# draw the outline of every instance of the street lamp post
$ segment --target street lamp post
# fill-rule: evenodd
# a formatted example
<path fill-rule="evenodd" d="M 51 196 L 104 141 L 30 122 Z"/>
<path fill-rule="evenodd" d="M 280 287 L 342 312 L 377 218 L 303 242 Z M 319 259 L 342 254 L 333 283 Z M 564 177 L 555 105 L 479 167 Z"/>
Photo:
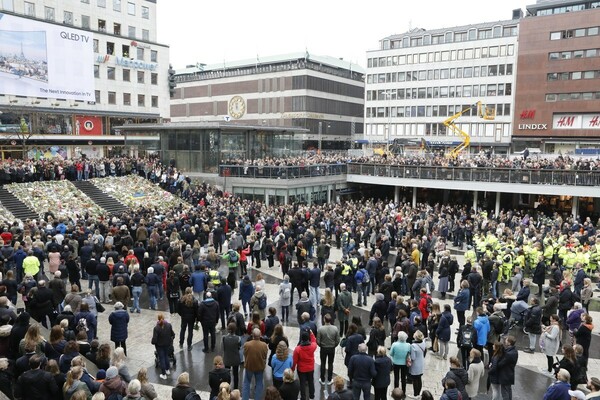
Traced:
<path fill-rule="evenodd" d="M 322 146 L 322 121 L 319 121 L 318 126 L 318 154 L 321 154 Z"/>

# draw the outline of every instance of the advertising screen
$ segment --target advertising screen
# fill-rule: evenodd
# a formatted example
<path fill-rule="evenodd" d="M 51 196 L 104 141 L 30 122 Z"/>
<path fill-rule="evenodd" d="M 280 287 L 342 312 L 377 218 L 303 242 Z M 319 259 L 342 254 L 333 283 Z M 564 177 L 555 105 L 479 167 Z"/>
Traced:
<path fill-rule="evenodd" d="M 89 101 L 95 101 L 93 67 L 93 36 L 88 32 L 0 13 L 0 93 L 7 95 L 15 95 Z"/>

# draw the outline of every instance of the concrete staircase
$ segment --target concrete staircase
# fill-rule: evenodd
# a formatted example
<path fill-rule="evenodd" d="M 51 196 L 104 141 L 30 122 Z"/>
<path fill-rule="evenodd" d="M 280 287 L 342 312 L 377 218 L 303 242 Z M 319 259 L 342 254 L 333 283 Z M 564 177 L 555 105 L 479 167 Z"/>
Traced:
<path fill-rule="evenodd" d="M 36 213 L 11 193 L 4 187 L 0 187 L 0 204 L 12 213 L 14 217 L 23 221 L 27 219 L 38 219 L 39 215 Z"/>
<path fill-rule="evenodd" d="M 95 186 L 89 181 L 74 181 L 73 184 L 76 188 L 85 194 L 99 206 L 111 214 L 118 214 L 128 210 L 128 207 L 113 197 L 103 192 Z"/>

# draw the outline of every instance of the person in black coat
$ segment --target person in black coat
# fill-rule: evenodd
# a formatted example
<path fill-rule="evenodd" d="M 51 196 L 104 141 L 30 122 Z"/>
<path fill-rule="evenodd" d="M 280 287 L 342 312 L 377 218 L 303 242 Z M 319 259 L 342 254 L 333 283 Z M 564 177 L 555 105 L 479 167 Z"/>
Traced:
<path fill-rule="evenodd" d="M 158 314 L 157 319 L 157 323 L 153 330 L 153 335 L 151 343 L 154 345 L 158 354 L 159 362 L 161 369 L 160 379 L 167 379 L 167 373 L 170 373 L 170 362 L 168 356 L 175 334 L 173 331 L 171 324 L 164 320 L 164 314 Z"/>
<path fill-rule="evenodd" d="M 289 368 L 284 370 L 283 377 L 283 383 L 278 389 L 281 396 L 282 400 L 296 400 L 299 398 L 300 390 L 300 385 L 298 380 L 294 376 L 294 372 Z"/>
<path fill-rule="evenodd" d="M 536 298 L 532 298 L 530 304 L 531 302 L 531 307 L 525 312 L 524 321 L 524 331 L 528 334 L 529 338 L 529 349 L 524 351 L 534 354 L 537 336 L 541 334 L 542 330 L 541 326 L 542 320 L 542 309 L 539 304 L 539 300 Z"/>
<path fill-rule="evenodd" d="M 59 389 L 52 374 L 42 369 L 42 361 L 45 361 L 45 357 L 35 354 L 29 359 L 29 365 L 30 369 L 22 374 L 17 380 L 15 388 L 15 397 L 30 400 L 46 400 L 50 397 L 53 398 L 59 393 Z"/>
<path fill-rule="evenodd" d="M 344 364 L 348 367 L 349 360 L 353 355 L 358 353 L 358 348 L 359 344 L 364 343 L 364 337 L 358 333 L 358 329 L 356 324 L 351 323 L 346 334 L 346 341 L 342 347 L 345 347 L 345 355 Z"/>
<path fill-rule="evenodd" d="M 231 379 L 230 370 L 224 366 L 223 359 L 221 356 L 215 356 L 213 361 L 214 369 L 209 372 L 209 385 L 211 389 L 210 392 L 210 399 L 212 399 L 218 395 L 220 385 L 224 382 L 230 383 Z"/>
<path fill-rule="evenodd" d="M 11 356 L 9 358 L 14 360 L 18 358 L 19 354 L 19 346 L 21 339 L 23 339 L 29 327 L 30 321 L 30 316 L 27 312 L 23 312 L 18 315 L 15 323 L 12 327 L 9 339 L 9 348 Z"/>
<path fill-rule="evenodd" d="M 530 280 L 528 279 L 524 279 L 523 282 L 523 286 L 519 291 L 516 298 L 516 301 L 523 301 L 527 303 L 530 295 L 531 294 L 529 284 L 530 286 Z"/>
<path fill-rule="evenodd" d="M 382 293 L 387 305 L 391 300 L 392 296 L 391 295 L 394 290 L 394 286 L 392 283 L 391 275 L 387 274 L 384 277 L 383 282 L 380 286 L 379 288 L 379 292 Z"/>
<path fill-rule="evenodd" d="M 566 322 L 567 316 L 567 312 L 573 307 L 574 303 L 574 297 L 570 287 L 570 283 L 565 281 L 561 283 L 562 288 L 559 295 L 559 303 L 558 307 L 559 315 L 562 321 L 563 326 L 567 326 Z"/>
<path fill-rule="evenodd" d="M 498 382 L 501 386 L 502 398 L 512 398 L 512 387 L 515 381 L 515 369 L 518 359 L 518 352 L 515 346 L 516 340 L 511 334 L 504 339 L 504 354 L 498 362 L 497 369 L 497 376 Z M 504 395 L 506 392 L 507 396 Z"/>
<path fill-rule="evenodd" d="M 545 281 L 546 268 L 546 264 L 544 260 L 544 256 L 540 255 L 538 259 L 539 260 L 534 271 L 533 277 L 533 281 L 538 287 L 538 297 L 542 296 L 543 292 L 543 285 Z"/>
<path fill-rule="evenodd" d="M 177 384 L 172 390 L 172 400 L 185 400 L 186 396 L 190 393 L 194 393 L 195 389 L 190 386 L 189 376 L 188 372 L 184 372 L 179 375 L 177 380 Z"/>
<path fill-rule="evenodd" d="M 372 325 L 374 317 L 379 317 L 381 321 L 384 321 L 387 313 L 388 306 L 388 302 L 386 302 L 382 293 L 376 293 L 375 295 L 376 301 L 373 305 L 370 312 L 369 319 L 369 325 Z"/>
<path fill-rule="evenodd" d="M 218 303 L 219 307 L 221 323 L 221 329 L 224 330 L 226 329 L 226 322 L 228 319 L 231 312 L 232 289 L 226 282 L 226 278 L 221 278 L 221 283 L 217 289 L 216 294 L 216 299 Z"/>
<path fill-rule="evenodd" d="M 211 351 L 215 351 L 216 337 L 215 327 L 219 319 L 219 305 L 212 297 L 212 293 L 209 291 L 205 292 L 206 298 L 198 305 L 198 315 L 197 319 L 201 323 L 203 332 L 203 341 L 204 347 L 203 352 L 206 353 L 209 351 L 209 335 L 210 337 Z"/>
<path fill-rule="evenodd" d="M 185 292 L 184 296 L 181 297 L 177 309 L 181 319 L 181 325 L 179 339 L 179 347 L 182 348 L 184 343 L 186 328 L 188 332 L 187 342 L 188 350 L 192 349 L 193 330 L 194 324 L 197 320 L 198 306 L 198 301 L 194 298 L 191 287 L 188 287 Z"/>
<path fill-rule="evenodd" d="M 375 391 L 375 395 L 374 400 L 386 400 L 387 390 L 391 382 L 390 375 L 392 367 L 391 359 L 387 356 L 385 346 L 379 346 L 377 350 L 377 354 L 374 361 L 377 374 L 372 381 L 372 385 Z"/>

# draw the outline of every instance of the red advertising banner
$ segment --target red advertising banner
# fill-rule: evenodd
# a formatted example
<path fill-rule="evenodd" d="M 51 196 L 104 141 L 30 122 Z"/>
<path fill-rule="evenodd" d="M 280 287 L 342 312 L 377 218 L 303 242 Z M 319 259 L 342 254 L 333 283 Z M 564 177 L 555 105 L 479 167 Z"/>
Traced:
<path fill-rule="evenodd" d="M 75 135 L 103 135 L 102 119 L 101 117 L 91 116 L 76 116 L 75 129 Z"/>

